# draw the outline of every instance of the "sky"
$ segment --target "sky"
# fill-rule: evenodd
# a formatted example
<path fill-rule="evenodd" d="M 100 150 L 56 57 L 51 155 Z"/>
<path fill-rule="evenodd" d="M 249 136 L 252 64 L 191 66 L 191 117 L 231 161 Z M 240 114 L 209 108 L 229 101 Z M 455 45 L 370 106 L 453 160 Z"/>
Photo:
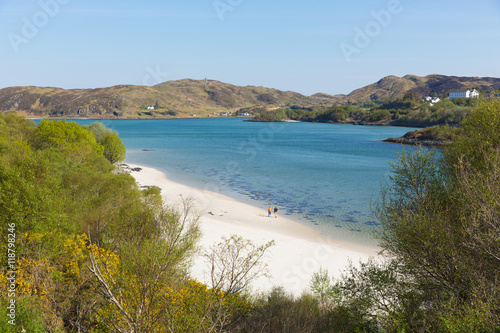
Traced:
<path fill-rule="evenodd" d="M 169 80 L 206 78 L 243 86 L 251 85 L 294 91 L 307 95 L 318 93 L 345 94 L 391 75 L 403 76 L 409 74 L 423 76 L 431 74 L 500 77 L 500 0 L 454 1 L 406 0 L 355 0 L 351 1 L 321 0 L 298 1 L 290 0 L 189 0 L 180 1 L 158 0 L 0 0 L 0 88 L 26 85 L 71 88 L 98 88 L 122 84 L 153 85 Z"/>

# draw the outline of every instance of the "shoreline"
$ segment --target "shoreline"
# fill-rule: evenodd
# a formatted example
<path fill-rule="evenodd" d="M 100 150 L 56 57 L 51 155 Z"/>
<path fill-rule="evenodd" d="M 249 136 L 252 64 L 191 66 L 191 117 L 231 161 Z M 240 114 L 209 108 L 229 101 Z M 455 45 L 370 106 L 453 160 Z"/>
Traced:
<path fill-rule="evenodd" d="M 199 216 L 202 236 L 198 246 L 205 250 L 221 241 L 221 237 L 235 234 L 250 240 L 258 247 L 274 239 L 276 244 L 269 249 L 265 261 L 268 265 L 270 278 L 262 277 L 252 283 L 253 291 L 268 291 L 274 286 L 283 286 L 286 291 L 299 295 L 308 288 L 312 275 L 322 268 L 328 270 L 329 274 L 335 278 L 340 278 L 342 271 L 346 269 L 350 261 L 355 265 L 360 261 L 366 262 L 370 257 L 375 257 L 380 248 L 369 245 L 364 245 L 332 239 L 298 222 L 278 214 L 277 218 L 267 216 L 267 207 L 257 207 L 218 193 L 199 189 L 172 181 L 162 172 L 156 169 L 130 163 L 123 163 L 128 166 L 128 171 L 140 186 L 159 186 L 165 205 L 178 209 L 182 207 L 182 198 L 191 198 L 194 212 Z M 209 283 L 209 267 L 199 255 L 194 261 L 190 275 L 204 283 Z"/>
<path fill-rule="evenodd" d="M 114 120 L 155 120 L 196 119 L 243 119 L 243 121 L 252 122 L 274 122 L 278 123 L 282 122 L 289 123 L 315 123 L 338 124 L 345 125 L 368 126 L 395 127 L 422 128 L 421 129 L 428 127 L 440 125 L 440 123 L 423 124 L 417 123 L 384 122 L 378 123 L 374 122 L 354 121 L 329 121 L 325 122 L 317 121 L 293 120 L 294 119 L 278 120 L 274 119 L 264 120 L 253 120 L 256 116 L 214 116 L 206 115 L 194 116 L 150 117 L 75 117 L 77 116 L 62 117 L 38 116 L 34 117 L 25 115 L 26 119 L 37 120 L 67 120 L 71 121 L 80 120 L 93 120 L 97 121 Z"/>

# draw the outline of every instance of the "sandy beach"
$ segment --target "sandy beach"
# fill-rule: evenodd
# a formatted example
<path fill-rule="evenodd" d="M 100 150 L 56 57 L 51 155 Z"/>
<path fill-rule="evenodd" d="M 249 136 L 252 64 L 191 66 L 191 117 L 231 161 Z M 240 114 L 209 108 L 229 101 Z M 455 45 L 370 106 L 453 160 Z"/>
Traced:
<path fill-rule="evenodd" d="M 276 244 L 268 250 L 268 256 L 264 259 L 268 266 L 270 277 L 263 277 L 255 281 L 251 286 L 254 291 L 268 291 L 274 286 L 282 286 L 288 291 L 298 295 L 308 289 L 312 275 L 321 268 L 327 269 L 331 276 L 339 278 L 342 272 L 348 265 L 350 260 L 355 264 L 377 255 L 379 248 L 354 244 L 330 239 L 299 223 L 283 216 L 273 217 L 268 217 L 267 210 L 268 206 L 258 207 L 246 204 L 220 194 L 195 188 L 174 182 L 168 179 L 165 174 L 155 169 L 133 164 L 127 163 L 130 168 L 141 168 L 141 171 L 130 171 L 132 175 L 140 186 L 160 186 L 164 201 L 167 205 L 182 208 L 182 198 L 192 198 L 194 206 L 194 213 L 200 215 L 200 223 L 203 235 L 199 246 L 206 249 L 215 244 L 220 242 L 222 236 L 238 235 L 250 240 L 257 245 L 262 245 L 274 239 Z M 195 263 L 191 272 L 192 276 L 202 282 L 209 283 L 208 266 L 203 257 L 195 258 Z"/>

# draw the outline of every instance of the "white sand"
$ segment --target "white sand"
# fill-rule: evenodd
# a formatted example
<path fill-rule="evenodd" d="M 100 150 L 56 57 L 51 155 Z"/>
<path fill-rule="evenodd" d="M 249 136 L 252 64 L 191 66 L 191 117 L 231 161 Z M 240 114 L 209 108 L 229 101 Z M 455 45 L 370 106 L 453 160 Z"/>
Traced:
<path fill-rule="evenodd" d="M 132 168 L 139 167 L 143 169 L 139 172 L 131 172 L 139 185 L 155 185 L 161 188 L 164 201 L 167 205 L 182 208 L 182 198 L 192 198 L 196 212 L 200 217 L 201 227 L 203 235 L 199 245 L 206 249 L 221 241 L 221 236 L 229 236 L 235 234 L 250 240 L 257 245 L 262 245 L 274 239 L 276 245 L 268 250 L 269 254 L 266 260 L 271 278 L 259 278 L 251 285 L 254 291 L 268 291 L 274 286 L 282 286 L 288 291 L 298 295 L 308 288 L 313 274 L 321 268 L 327 269 L 330 275 L 336 278 L 340 278 L 341 272 L 345 270 L 350 260 L 355 264 L 377 255 L 379 248 L 348 243 L 330 239 L 307 227 L 297 222 L 282 216 L 268 218 L 267 213 L 267 206 L 257 207 L 243 203 L 226 196 L 213 192 L 202 190 L 174 182 L 166 178 L 165 174 L 155 169 L 132 164 L 127 164 Z M 209 285 L 208 266 L 202 257 L 195 259 L 195 264 L 192 270 L 192 276 Z"/>

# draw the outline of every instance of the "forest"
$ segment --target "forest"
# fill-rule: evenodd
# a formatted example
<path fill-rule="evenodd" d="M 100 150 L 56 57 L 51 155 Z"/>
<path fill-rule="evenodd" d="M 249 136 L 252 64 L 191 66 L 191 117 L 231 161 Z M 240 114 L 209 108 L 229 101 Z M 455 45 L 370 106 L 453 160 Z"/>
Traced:
<path fill-rule="evenodd" d="M 488 100 L 469 105 L 466 116 L 456 116 L 462 135 L 454 137 L 452 143 L 439 151 L 423 148 L 405 150 L 391 166 L 391 176 L 374 208 L 381 227 L 378 236 L 382 251 L 378 258 L 346 267 L 342 278 L 333 279 L 325 269 L 315 273 L 307 291 L 294 296 L 279 286 L 265 294 L 254 294 L 248 287 L 253 278 L 266 273 L 261 258 L 272 244 L 257 246 L 239 236 L 233 236 L 208 250 L 198 249 L 200 219 L 193 212 L 192 204 L 187 199 L 180 211 L 164 205 L 158 188 L 140 189 L 131 175 L 120 171 L 118 166 L 127 153 L 117 133 L 97 122 L 87 126 L 65 121 L 41 121 L 39 125 L 20 116 L 0 114 L 0 217 L 2 224 L 0 270 L 1 307 L 6 311 L 0 322 L 1 332 L 409 332 L 500 332 L 500 101 Z M 203 284 L 189 276 L 190 260 L 201 251 L 214 268 L 211 284 Z M 382 105 L 377 109 L 392 114 L 393 105 Z M 350 106 L 332 112 L 351 114 Z"/>

